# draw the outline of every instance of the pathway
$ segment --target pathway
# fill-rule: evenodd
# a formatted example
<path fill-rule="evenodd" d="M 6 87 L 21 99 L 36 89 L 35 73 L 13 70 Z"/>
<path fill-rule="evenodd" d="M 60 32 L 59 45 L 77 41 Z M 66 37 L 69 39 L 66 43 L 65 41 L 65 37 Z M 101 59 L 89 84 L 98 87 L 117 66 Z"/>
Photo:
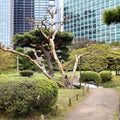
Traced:
<path fill-rule="evenodd" d="M 78 105 L 73 111 L 68 114 L 67 115 L 64 120 L 112 120 L 114 113 L 115 110 L 117 109 L 119 98 L 116 92 L 111 89 L 99 88 L 95 89 L 90 89 L 90 93 L 89 95 L 82 103 L 78 104 Z"/>

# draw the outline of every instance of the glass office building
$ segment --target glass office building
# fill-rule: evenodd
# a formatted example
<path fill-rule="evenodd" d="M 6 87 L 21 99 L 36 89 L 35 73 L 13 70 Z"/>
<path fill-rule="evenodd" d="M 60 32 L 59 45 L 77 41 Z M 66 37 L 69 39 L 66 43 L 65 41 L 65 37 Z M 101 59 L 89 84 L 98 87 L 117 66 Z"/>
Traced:
<path fill-rule="evenodd" d="M 14 34 L 18 33 L 21 34 L 28 31 L 33 28 L 33 25 L 28 22 L 28 18 L 34 18 L 34 0 L 14 0 Z"/>
<path fill-rule="evenodd" d="M 13 4 L 13 0 L 0 0 L 0 42 L 5 46 L 9 46 L 11 42 L 11 40 L 13 36 L 13 7 L 14 9 Z"/>
<path fill-rule="evenodd" d="M 109 43 L 113 41 L 120 41 L 120 24 L 107 26 L 102 21 L 102 14 L 105 9 L 113 8 L 119 5 L 120 5 L 120 0 L 64 0 L 64 14 L 68 19 L 68 21 L 66 23 L 65 21 L 64 30 L 72 33 L 75 35 L 74 42 L 76 42 L 81 39 L 85 39 L 94 40 L 102 42 L 104 41 L 107 43 Z"/>
<path fill-rule="evenodd" d="M 39 21 L 44 19 L 45 18 L 49 18 L 49 16 L 47 10 L 48 7 L 55 7 L 55 0 L 34 0 L 34 17 L 36 22 L 40 22 Z"/>

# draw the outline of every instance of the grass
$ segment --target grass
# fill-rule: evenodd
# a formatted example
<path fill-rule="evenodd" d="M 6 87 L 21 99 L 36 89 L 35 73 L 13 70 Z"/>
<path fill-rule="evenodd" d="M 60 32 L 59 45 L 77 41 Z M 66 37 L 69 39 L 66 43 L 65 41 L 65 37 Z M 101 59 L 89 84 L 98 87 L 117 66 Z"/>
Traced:
<path fill-rule="evenodd" d="M 118 93 L 119 99 L 119 104 L 117 110 L 115 112 L 113 120 L 118 120 L 118 119 L 120 115 L 119 107 L 120 103 L 120 87 L 115 87 L 117 88 L 114 88 L 117 93 Z M 119 76 L 119 78 L 120 78 L 120 77 Z M 119 81 L 120 81 L 120 80 L 119 79 Z"/>
<path fill-rule="evenodd" d="M 113 77 L 112 81 L 107 82 L 102 84 L 101 85 L 106 88 L 116 87 L 120 87 L 120 76 L 117 76 L 113 75 Z"/>
<path fill-rule="evenodd" d="M 47 117 L 50 118 L 52 120 L 63 120 L 64 116 L 69 112 L 80 102 L 85 98 L 87 94 L 87 92 L 84 94 L 86 94 L 84 97 L 82 94 L 83 89 L 71 89 L 73 90 L 67 89 L 60 89 L 59 92 L 58 100 L 56 104 L 58 107 L 57 114 L 56 115 L 54 114 L 50 114 L 52 115 Z M 71 98 L 71 106 L 69 106 L 69 98 Z M 79 97 L 78 96 L 78 101 L 76 100 L 77 96 L 76 98 L 77 93 Z"/>

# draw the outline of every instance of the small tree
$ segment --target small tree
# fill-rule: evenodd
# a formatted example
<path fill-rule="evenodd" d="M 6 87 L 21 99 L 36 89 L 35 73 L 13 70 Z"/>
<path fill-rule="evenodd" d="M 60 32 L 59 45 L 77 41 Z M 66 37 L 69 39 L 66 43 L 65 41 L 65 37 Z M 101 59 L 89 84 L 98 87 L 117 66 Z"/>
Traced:
<path fill-rule="evenodd" d="M 22 47 L 26 47 L 32 50 L 27 51 L 27 53 L 26 54 L 30 56 L 32 59 L 36 59 L 36 57 L 35 57 L 32 49 L 33 49 L 37 52 L 36 53 L 37 56 L 42 58 L 44 62 L 45 66 L 47 66 L 47 67 L 49 71 L 49 75 L 53 77 L 53 54 L 51 52 L 49 43 L 39 30 L 40 29 L 34 29 L 36 30 L 32 30 L 28 32 L 25 32 L 23 35 L 19 34 L 15 35 L 14 38 L 14 45 L 17 46 Z M 54 40 L 55 48 L 56 51 L 58 56 L 62 57 L 60 58 L 65 60 L 67 59 L 69 55 L 68 54 L 68 50 L 67 46 L 71 44 L 73 37 L 73 35 L 67 32 L 61 32 L 59 31 L 56 35 Z M 48 35 L 49 34 L 49 30 L 44 28 L 42 28 L 42 31 Z M 53 30 L 52 32 L 54 32 Z"/>
<path fill-rule="evenodd" d="M 120 6 L 115 7 L 117 8 L 108 9 L 103 12 L 103 22 L 108 25 L 120 23 Z"/>
<path fill-rule="evenodd" d="M 61 28 L 61 27 L 64 23 L 65 19 L 62 21 L 56 22 L 54 21 L 55 15 L 59 12 L 58 10 L 48 9 L 48 12 L 50 16 L 50 22 L 49 24 L 47 18 L 45 18 L 38 23 L 35 22 L 34 19 L 29 19 L 29 23 L 30 21 L 39 31 L 41 35 L 42 33 L 43 38 L 41 42 L 46 41 L 47 44 L 48 42 L 49 47 L 48 51 L 51 51 L 48 53 L 52 54 L 55 61 L 56 62 L 60 72 L 62 75 L 64 81 L 64 85 L 67 87 L 71 88 L 72 86 L 72 84 L 70 80 L 74 77 L 73 76 L 75 73 L 77 67 L 78 61 L 80 58 L 82 56 L 86 54 L 87 54 L 89 53 L 85 53 L 81 55 L 76 55 L 76 59 L 73 70 L 71 77 L 69 78 L 67 74 L 64 70 L 61 62 L 58 56 L 56 49 L 57 45 L 55 43 L 55 39 Z M 6 48 L 3 46 L 0 47 L 3 51 L 13 52 L 12 53 L 20 55 L 27 58 L 28 59 L 37 66 L 38 66 L 38 67 L 48 78 L 53 80 L 54 79 L 47 71 L 45 67 L 45 66 L 42 61 L 42 57 L 37 54 L 37 49 L 35 48 L 32 49 L 34 53 L 34 55 L 36 58 L 37 59 L 32 59 L 30 56 L 23 53 L 21 53 L 12 49 L 13 48 Z M 30 37 L 32 38 L 28 41 L 27 42 L 34 46 L 31 42 L 32 39 L 34 39 L 34 37 Z M 53 29 L 56 24 L 58 24 L 58 28 L 55 30 L 53 30 Z M 21 34 L 21 38 L 19 39 L 24 39 L 22 35 Z M 41 46 L 39 46 L 40 44 L 39 43 L 37 47 L 39 48 Z M 27 33 L 26 36 L 30 38 Z M 63 41 L 63 43 L 61 45 L 65 43 L 65 41 Z M 63 36 L 65 35 L 64 33 Z M 67 40 L 66 38 L 65 40 Z M 61 42 L 61 39 L 60 40 Z"/>

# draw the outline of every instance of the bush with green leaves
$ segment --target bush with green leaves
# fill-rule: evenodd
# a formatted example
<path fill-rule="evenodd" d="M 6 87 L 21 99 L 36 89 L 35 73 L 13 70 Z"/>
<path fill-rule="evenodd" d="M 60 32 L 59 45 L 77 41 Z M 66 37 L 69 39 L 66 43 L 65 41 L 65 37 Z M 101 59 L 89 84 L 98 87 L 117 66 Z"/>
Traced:
<path fill-rule="evenodd" d="M 33 75 L 33 71 L 28 70 L 24 70 L 20 72 L 20 75 L 23 76 L 29 77 Z"/>
<path fill-rule="evenodd" d="M 99 84 L 101 82 L 101 78 L 99 74 L 97 72 L 87 71 L 85 73 L 84 71 L 81 75 L 81 80 L 84 82 L 91 82 L 92 81 L 96 83 L 97 84 Z"/>
<path fill-rule="evenodd" d="M 15 116 L 24 115 L 31 112 L 35 112 L 40 111 L 38 112 L 43 113 L 48 112 L 55 103 L 57 99 L 58 93 L 58 89 L 57 85 L 54 81 L 50 80 L 21 80 L 23 81 L 17 80 L 2 82 L 1 80 L 0 85 L 0 112 L 3 112 L 11 114 Z"/>
<path fill-rule="evenodd" d="M 112 74 L 108 71 L 102 71 L 100 72 L 101 80 L 103 83 L 106 82 L 113 80 L 112 79 Z"/>

